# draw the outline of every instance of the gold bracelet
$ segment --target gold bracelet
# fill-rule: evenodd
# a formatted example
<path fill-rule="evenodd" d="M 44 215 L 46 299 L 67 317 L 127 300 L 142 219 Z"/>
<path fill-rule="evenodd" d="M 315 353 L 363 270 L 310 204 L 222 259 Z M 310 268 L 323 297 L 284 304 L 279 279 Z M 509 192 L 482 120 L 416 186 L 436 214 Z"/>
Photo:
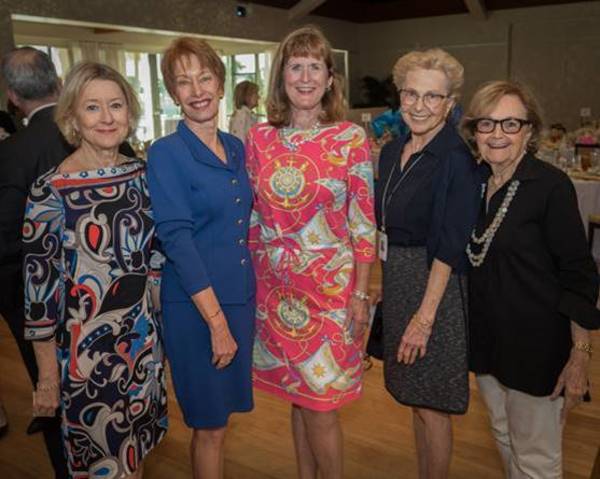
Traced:
<path fill-rule="evenodd" d="M 222 311 L 220 307 L 214 314 L 207 316 L 207 319 L 210 320 L 214 318 L 219 315 Z"/>
<path fill-rule="evenodd" d="M 575 341 L 573 344 L 573 349 L 586 353 L 591 357 L 593 352 L 593 348 L 591 343 L 583 341 Z"/>
<path fill-rule="evenodd" d="M 39 392 L 50 392 L 55 390 L 59 388 L 59 383 L 42 383 L 38 382 L 36 386 L 36 391 Z"/>
<path fill-rule="evenodd" d="M 417 326 L 423 333 L 427 334 L 431 333 L 433 323 L 430 323 L 422 319 L 418 316 L 415 313 L 411 319 L 411 320 L 415 320 Z"/>

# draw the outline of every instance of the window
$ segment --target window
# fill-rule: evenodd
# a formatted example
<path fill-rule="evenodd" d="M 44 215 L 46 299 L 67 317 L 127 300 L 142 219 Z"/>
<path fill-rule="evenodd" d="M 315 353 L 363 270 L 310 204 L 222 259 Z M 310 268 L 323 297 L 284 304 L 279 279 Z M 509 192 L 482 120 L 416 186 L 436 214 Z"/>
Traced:
<path fill-rule="evenodd" d="M 268 72 L 270 61 L 270 55 L 267 53 L 259 53 L 255 54 L 241 54 L 221 57 L 226 67 L 226 74 L 225 97 L 221 104 L 221 117 L 219 123 L 220 128 L 228 132 L 228 127 L 229 119 L 235 109 L 233 99 L 235 87 L 238 83 L 246 80 L 256 83 L 259 87 L 259 92 L 261 100 L 256 110 L 260 118 L 265 116 L 264 101 L 267 92 Z"/>
<path fill-rule="evenodd" d="M 64 78 L 71 67 L 73 63 L 70 53 L 68 48 L 44 45 L 28 45 L 49 55 L 55 66 L 58 76 L 64 80 Z M 26 45 L 18 45 L 18 47 L 28 46 Z"/>
<path fill-rule="evenodd" d="M 176 130 L 177 123 L 181 118 L 180 108 L 174 103 L 166 88 L 160 67 L 162 56 L 161 54 L 152 55 L 155 57 L 154 67 L 156 74 L 156 103 L 157 109 L 155 113 L 158 118 L 160 133 L 161 134 L 156 137 L 169 134 Z"/>
<path fill-rule="evenodd" d="M 154 139 L 156 135 L 153 117 L 153 110 L 152 85 L 150 67 L 149 54 L 145 53 L 125 51 L 125 76 L 127 80 L 136 92 L 141 106 L 141 113 L 135 135 L 137 141 L 144 142 Z"/>

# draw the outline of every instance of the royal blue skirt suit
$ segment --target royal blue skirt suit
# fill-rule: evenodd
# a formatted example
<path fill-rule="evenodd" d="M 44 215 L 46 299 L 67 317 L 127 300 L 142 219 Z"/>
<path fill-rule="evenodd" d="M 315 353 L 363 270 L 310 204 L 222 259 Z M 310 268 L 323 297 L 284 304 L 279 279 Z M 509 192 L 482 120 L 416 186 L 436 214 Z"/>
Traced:
<path fill-rule="evenodd" d="M 227 164 L 223 162 L 181 121 L 174 133 L 155 142 L 150 149 L 148 159 L 148 181 L 157 232 L 167 259 L 163 271 L 161 291 L 164 330 L 163 335 L 176 395 L 187 425 L 196 429 L 225 427 L 230 413 L 248 411 L 253 408 L 251 372 L 255 309 L 255 279 L 247 243 L 252 200 L 251 190 L 244 162 L 244 147 L 240 140 L 229 134 L 217 132 L 226 152 Z M 219 371 L 212 363 L 211 335 L 207 325 L 190 297 L 211 285 L 239 348 L 231 364 Z"/>

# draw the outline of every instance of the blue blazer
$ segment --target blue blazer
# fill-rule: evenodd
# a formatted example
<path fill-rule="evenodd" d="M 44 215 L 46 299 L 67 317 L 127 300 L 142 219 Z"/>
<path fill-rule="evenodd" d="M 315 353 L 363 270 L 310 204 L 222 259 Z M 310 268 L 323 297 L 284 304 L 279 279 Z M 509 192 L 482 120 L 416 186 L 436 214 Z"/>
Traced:
<path fill-rule="evenodd" d="M 247 243 L 247 239 L 252 202 L 252 193 L 245 166 L 244 148 L 242 142 L 233 136 L 219 131 L 218 134 L 226 152 L 227 164 L 223 163 L 181 120 L 176 132 L 156 141 L 149 150 L 148 161 L 148 182 L 158 236 L 167 259 L 162 275 L 161 298 L 167 302 L 191 301 L 191 296 L 212 285 L 221 304 L 243 304 L 253 297 L 255 290 L 255 279 Z"/>

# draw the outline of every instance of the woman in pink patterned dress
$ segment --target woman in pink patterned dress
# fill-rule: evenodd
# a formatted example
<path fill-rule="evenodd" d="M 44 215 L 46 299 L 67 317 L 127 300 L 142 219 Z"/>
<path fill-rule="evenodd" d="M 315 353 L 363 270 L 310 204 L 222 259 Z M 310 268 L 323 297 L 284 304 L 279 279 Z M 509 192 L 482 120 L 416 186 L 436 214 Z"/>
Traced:
<path fill-rule="evenodd" d="M 272 67 L 268 101 L 268 123 L 256 125 L 250 130 L 247 146 L 247 163 L 254 191 L 254 206 L 249 240 L 257 276 L 257 335 L 254 348 L 254 383 L 257 388 L 274 394 L 292 403 L 292 426 L 300 478 L 342 478 L 342 438 L 337 412 L 340 407 L 360 396 L 362 377 L 362 340 L 368 319 L 366 295 L 370 266 L 374 259 L 375 228 L 374 224 L 372 168 L 365 133 L 360 127 L 343 120 L 345 112 L 341 78 L 334 71 L 331 47 L 320 31 L 307 26 L 291 33 L 280 45 Z"/>

